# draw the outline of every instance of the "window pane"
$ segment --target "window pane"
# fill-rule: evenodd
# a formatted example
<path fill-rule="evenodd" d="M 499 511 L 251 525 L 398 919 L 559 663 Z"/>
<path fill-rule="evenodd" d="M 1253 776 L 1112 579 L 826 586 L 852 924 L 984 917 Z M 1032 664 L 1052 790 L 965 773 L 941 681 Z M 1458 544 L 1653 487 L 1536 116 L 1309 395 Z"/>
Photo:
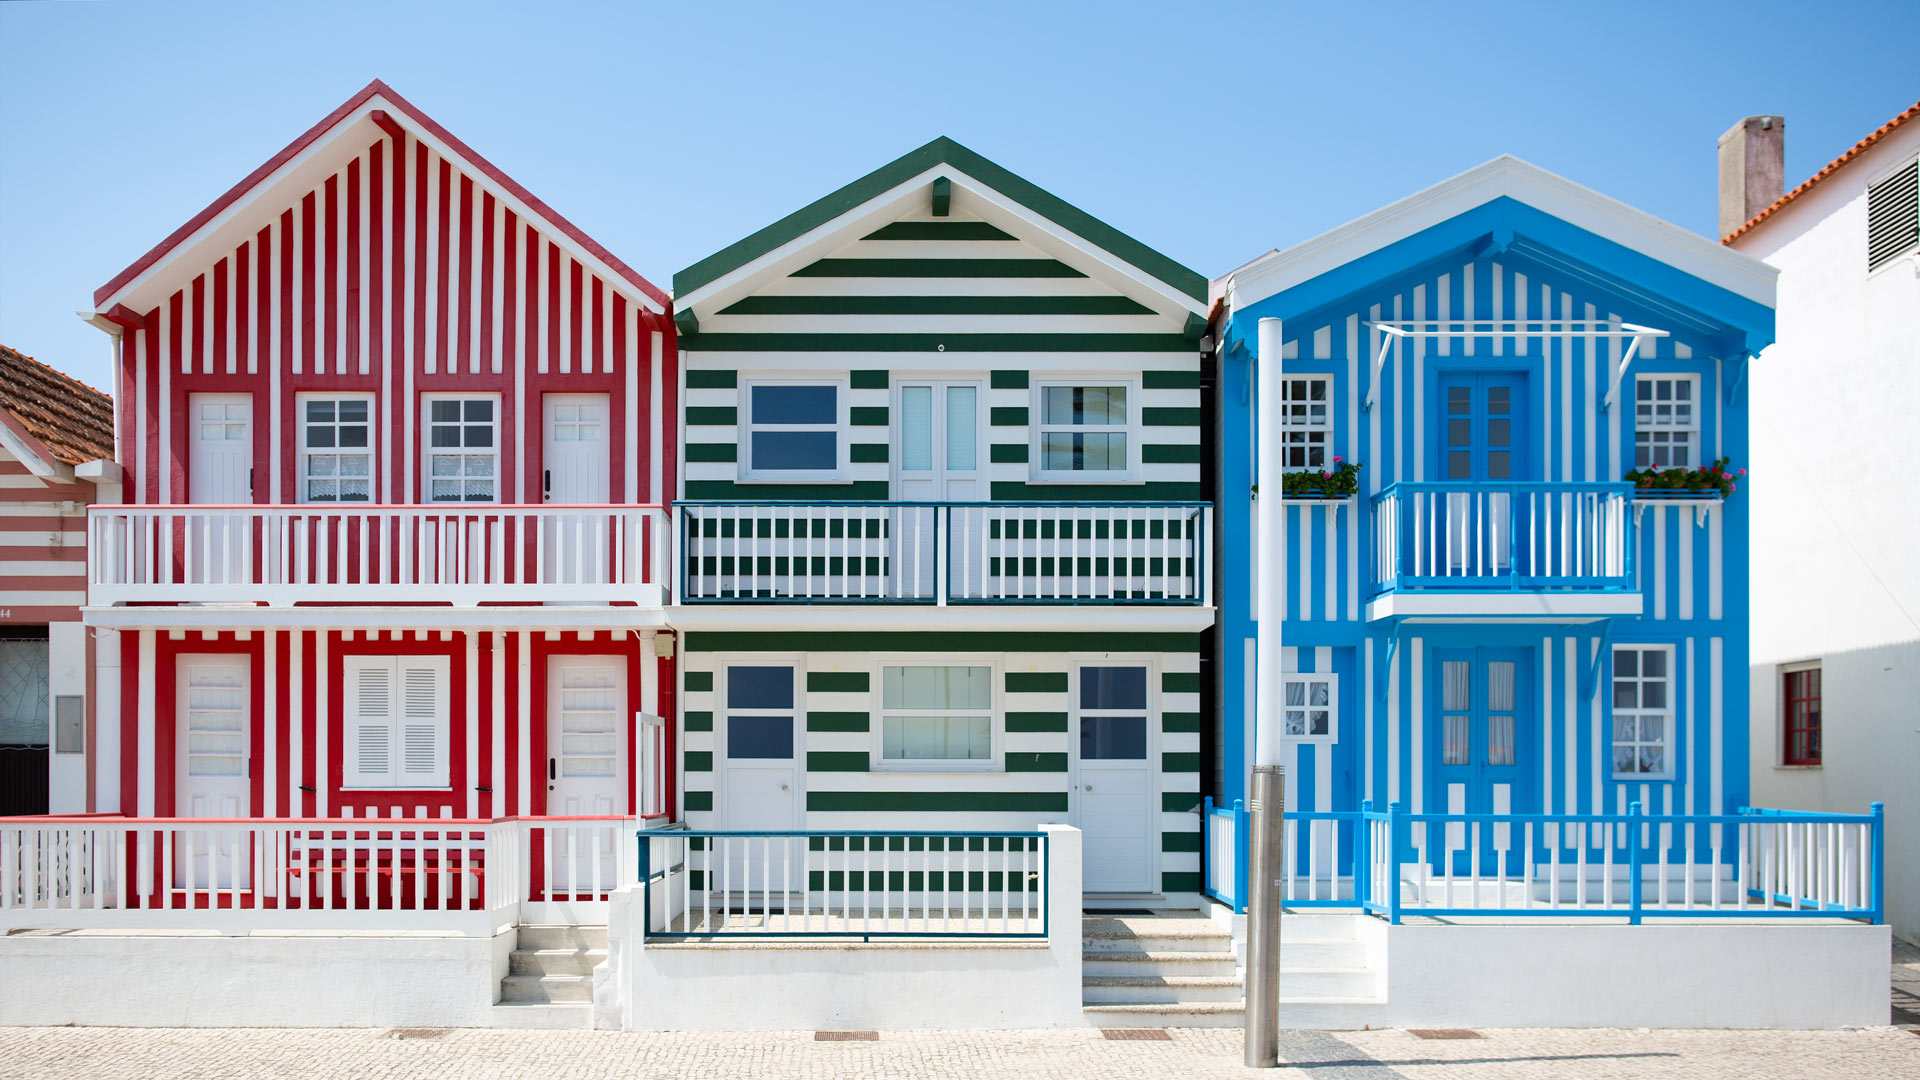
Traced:
<path fill-rule="evenodd" d="M 1515 764 L 1515 717 L 1511 715 L 1495 715 L 1488 716 L 1487 764 L 1493 766 L 1510 766 Z"/>
<path fill-rule="evenodd" d="M 1467 710 L 1470 706 L 1470 661 L 1443 661 L 1443 710 Z"/>
<path fill-rule="evenodd" d="M 1306 688 L 1303 682 L 1295 680 L 1289 680 L 1284 685 L 1285 704 L 1291 706 L 1304 705 Z"/>
<path fill-rule="evenodd" d="M 1081 721 L 1081 760 L 1144 760 L 1146 756 L 1146 718 L 1141 716 L 1095 717 L 1083 717 Z"/>
<path fill-rule="evenodd" d="M 485 423 L 490 425 L 493 417 L 493 402 L 489 399 L 470 399 L 463 402 L 463 418 L 470 423 Z"/>
<path fill-rule="evenodd" d="M 733 760 L 754 759 L 790 759 L 793 755 L 793 717 L 729 716 L 727 723 L 727 756 Z"/>
<path fill-rule="evenodd" d="M 331 400 L 309 400 L 306 404 L 306 417 L 309 422 L 326 422 L 334 420 L 336 403 Z"/>
<path fill-rule="evenodd" d="M 760 385 L 751 388 L 751 423 L 756 424 L 806 424 L 829 425 L 838 423 L 837 386 Z"/>
<path fill-rule="evenodd" d="M 1080 671 L 1080 705 L 1083 710 L 1098 709 L 1145 709 L 1147 705 L 1146 667 L 1082 667 Z"/>
<path fill-rule="evenodd" d="M 1667 653 L 1663 650 L 1651 649 L 1645 651 L 1642 655 L 1643 676 L 1650 678 L 1664 678 L 1667 674 Z"/>
<path fill-rule="evenodd" d="M 1506 450 L 1489 451 L 1487 458 L 1487 465 L 1488 479 L 1495 480 L 1511 479 L 1510 452 Z"/>
<path fill-rule="evenodd" d="M 319 449 L 331 448 L 335 446 L 335 429 L 330 425 L 309 425 L 307 429 L 307 444 L 310 448 Z"/>
<path fill-rule="evenodd" d="M 1448 454 L 1447 479 L 1471 479 L 1470 453 L 1461 451 L 1455 451 Z"/>
<path fill-rule="evenodd" d="M 1442 765 L 1466 765 L 1471 763 L 1469 741 L 1469 717 L 1462 715 L 1449 715 L 1444 718 L 1442 758 Z"/>
<path fill-rule="evenodd" d="M 990 668 L 983 666 L 889 666 L 883 669 L 883 708 L 895 709 L 990 709 Z"/>
<path fill-rule="evenodd" d="M 460 417 L 460 402 L 450 400 L 436 400 L 431 403 L 431 417 L 434 422 L 457 422 Z"/>
<path fill-rule="evenodd" d="M 1658 746 L 1642 746 L 1639 752 L 1639 772 L 1646 774 L 1658 774 L 1665 772 L 1664 757 L 1664 747 Z"/>
<path fill-rule="evenodd" d="M 1470 413 L 1471 393 L 1470 388 L 1457 386 L 1448 388 L 1447 401 L 1448 413 L 1457 415 Z"/>
<path fill-rule="evenodd" d="M 1616 746 L 1613 752 L 1614 772 L 1624 774 L 1631 774 L 1636 772 L 1636 764 L 1637 756 L 1635 750 L 1632 746 Z"/>
<path fill-rule="evenodd" d="M 970 386 L 948 387 L 946 394 L 946 468 L 951 470 L 970 471 L 977 468 L 977 388 Z"/>
<path fill-rule="evenodd" d="M 925 386 L 907 386 L 901 390 L 902 414 L 902 469 L 909 471 L 927 471 L 932 469 L 932 388 Z"/>
<path fill-rule="evenodd" d="M 364 423 L 368 416 L 369 402 L 364 399 L 349 399 L 338 402 L 338 413 L 340 421 L 344 423 L 355 422 Z"/>
<path fill-rule="evenodd" d="M 1510 388 L 1503 386 L 1492 386 L 1487 389 L 1488 412 L 1495 414 L 1508 414 L 1510 410 Z"/>
<path fill-rule="evenodd" d="M 1284 734 L 1291 736 L 1305 735 L 1307 722 L 1305 709 L 1290 709 L 1285 711 L 1285 719 Z"/>
<path fill-rule="evenodd" d="M 754 431 L 751 444 L 752 468 L 761 471 L 804 470 L 829 471 L 838 468 L 838 433 L 834 431 L 806 432 Z"/>
<path fill-rule="evenodd" d="M 1515 665 L 1512 661 L 1490 661 L 1487 666 L 1488 709 L 1493 712 L 1509 712 L 1514 709 Z"/>
<path fill-rule="evenodd" d="M 1075 434 L 1066 432 L 1047 432 L 1042 435 L 1042 469 L 1050 471 L 1063 470 L 1072 470 L 1075 465 Z"/>
<path fill-rule="evenodd" d="M 883 758 L 899 760 L 986 760 L 990 755 L 990 720 L 984 716 L 885 716 L 883 720 Z"/>
<path fill-rule="evenodd" d="M 369 446 L 368 429 L 364 423 L 358 424 L 342 423 L 338 430 L 339 436 L 338 445 L 342 447 L 355 448 L 363 448 Z"/>
<path fill-rule="evenodd" d="M 729 666 L 727 670 L 727 704 L 729 708 L 791 708 L 794 702 L 794 669 L 787 666 Z"/>
<path fill-rule="evenodd" d="M 1616 680 L 1614 684 L 1614 707 L 1619 708 L 1635 708 L 1639 706 L 1638 682 L 1628 680 Z"/>

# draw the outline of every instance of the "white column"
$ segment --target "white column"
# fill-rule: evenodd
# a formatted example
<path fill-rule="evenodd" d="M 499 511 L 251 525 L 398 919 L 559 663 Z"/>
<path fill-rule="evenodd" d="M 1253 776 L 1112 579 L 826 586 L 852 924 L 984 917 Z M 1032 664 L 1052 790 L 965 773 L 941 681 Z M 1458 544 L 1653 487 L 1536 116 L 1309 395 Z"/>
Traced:
<path fill-rule="evenodd" d="M 121 632 L 96 631 L 95 648 L 94 696 L 95 734 L 90 758 L 95 772 L 95 812 L 121 812 L 121 755 L 122 737 L 121 714 Z"/>
<path fill-rule="evenodd" d="M 1257 429 L 1256 480 L 1262 489 L 1255 506 L 1260 544 L 1254 554 L 1258 584 L 1256 611 L 1258 622 L 1255 675 L 1254 756 L 1250 766 L 1281 764 L 1282 732 L 1281 628 L 1286 608 L 1286 576 L 1285 511 L 1280 482 L 1283 460 L 1279 408 L 1282 380 L 1282 320 L 1264 317 L 1258 323 L 1256 366 L 1256 405 L 1254 418 Z"/>
<path fill-rule="evenodd" d="M 158 636 L 154 630 L 140 630 L 139 643 L 137 697 L 138 757 L 136 817 L 153 817 L 155 810 L 155 731 L 156 719 L 155 696 L 155 650 Z"/>

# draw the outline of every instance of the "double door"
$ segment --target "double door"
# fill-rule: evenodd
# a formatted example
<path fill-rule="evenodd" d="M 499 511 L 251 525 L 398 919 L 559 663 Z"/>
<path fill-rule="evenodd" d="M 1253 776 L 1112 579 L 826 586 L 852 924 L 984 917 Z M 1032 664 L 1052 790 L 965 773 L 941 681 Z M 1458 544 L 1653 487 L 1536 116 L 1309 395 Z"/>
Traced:
<path fill-rule="evenodd" d="M 1432 550 L 1439 552 L 1435 573 L 1462 579 L 1462 583 L 1526 571 L 1516 565 L 1515 537 L 1526 535 L 1531 504 L 1512 486 L 1527 480 L 1527 387 L 1523 372 L 1444 372 L 1439 378 L 1440 411 L 1433 475 L 1447 485 L 1445 494 L 1434 501 Z"/>
<path fill-rule="evenodd" d="M 979 379 L 903 378 L 895 381 L 893 411 L 895 417 L 891 495 L 895 501 L 922 503 L 982 502 L 988 498 L 984 418 L 985 382 Z M 893 538 L 888 556 L 903 589 L 887 594 L 931 598 L 937 588 L 938 530 L 971 521 L 972 515 L 950 515 L 940 506 L 901 507 L 888 511 L 887 534 Z M 949 535 L 950 552 L 966 547 Z"/>
<path fill-rule="evenodd" d="M 1533 775 L 1533 734 L 1537 724 L 1530 694 L 1532 651 L 1524 648 L 1435 649 L 1429 715 L 1433 718 L 1428 732 L 1432 781 L 1428 804 L 1449 815 L 1507 815 L 1533 812 L 1527 779 Z M 1481 869 L 1492 869 L 1504 858 L 1509 870 L 1524 864 L 1519 831 L 1504 823 L 1482 822 L 1473 825 L 1447 824 L 1444 845 L 1433 845 L 1435 862 L 1449 858 L 1455 874 L 1473 873 L 1477 857 Z"/>

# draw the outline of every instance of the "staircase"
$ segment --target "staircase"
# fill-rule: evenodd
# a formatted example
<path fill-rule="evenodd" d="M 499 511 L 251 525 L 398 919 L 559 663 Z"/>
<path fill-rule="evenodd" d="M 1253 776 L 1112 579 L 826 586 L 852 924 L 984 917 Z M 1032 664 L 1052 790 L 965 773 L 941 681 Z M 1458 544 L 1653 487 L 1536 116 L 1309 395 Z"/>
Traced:
<path fill-rule="evenodd" d="M 1241 1026 L 1244 1022 L 1244 921 L 1195 916 L 1088 916 L 1083 919 L 1083 1007 L 1089 1023 L 1104 1027 L 1162 1027 Z M 1379 995 L 1380 978 L 1370 965 L 1368 947 L 1357 935 L 1360 916 L 1344 913 L 1289 913 L 1284 916 L 1279 1010 L 1281 1027 L 1339 1030 L 1383 1025 L 1386 1003 Z"/>
<path fill-rule="evenodd" d="M 1083 1005 L 1088 1022 L 1104 1028 L 1242 1026 L 1244 989 L 1230 929 L 1196 914 L 1190 917 L 1140 916 L 1088 916 L 1083 918 Z"/>
<path fill-rule="evenodd" d="M 592 1026 L 593 968 L 607 957 L 607 929 L 603 926 L 549 925 L 522 925 L 518 932 L 518 946 L 510 955 L 508 974 L 502 981 L 502 995 L 493 1012 L 494 1026 L 524 1028 L 588 1028 Z"/>

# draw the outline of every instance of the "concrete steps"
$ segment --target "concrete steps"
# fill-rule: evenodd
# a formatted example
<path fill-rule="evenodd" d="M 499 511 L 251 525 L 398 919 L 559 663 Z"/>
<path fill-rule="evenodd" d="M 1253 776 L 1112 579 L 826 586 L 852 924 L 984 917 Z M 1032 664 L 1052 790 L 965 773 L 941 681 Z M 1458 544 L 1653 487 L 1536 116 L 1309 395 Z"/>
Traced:
<path fill-rule="evenodd" d="M 516 1028 L 590 1028 L 592 1024 L 593 970 L 608 954 L 605 926 L 529 925 L 519 928 L 517 948 L 509 955 L 508 974 L 501 982 L 501 998 L 493 1011 L 494 1026 Z"/>
<path fill-rule="evenodd" d="M 1204 918 L 1144 916 L 1090 916 L 1083 920 L 1083 1006 L 1089 1023 L 1107 1027 L 1175 1027 L 1240 1026 L 1243 1022 L 1243 987 L 1230 930 Z"/>

